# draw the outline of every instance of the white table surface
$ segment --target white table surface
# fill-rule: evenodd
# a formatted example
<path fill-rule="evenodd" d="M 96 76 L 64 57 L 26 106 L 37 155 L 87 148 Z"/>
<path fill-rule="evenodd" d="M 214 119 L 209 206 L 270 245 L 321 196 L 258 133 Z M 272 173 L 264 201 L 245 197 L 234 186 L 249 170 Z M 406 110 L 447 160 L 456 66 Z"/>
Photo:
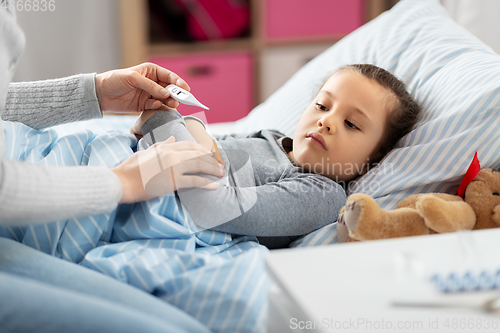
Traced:
<path fill-rule="evenodd" d="M 500 269 L 500 229 L 487 230 L 354 243 L 338 244 L 320 247 L 271 251 L 266 259 L 266 268 L 281 290 L 273 296 L 275 305 L 282 314 L 288 330 L 279 330 L 292 332 L 311 331 L 306 329 L 312 327 L 321 332 L 500 332 L 500 313 L 492 314 L 468 308 L 442 308 L 396 307 L 391 304 L 396 301 L 413 302 L 451 302 L 460 301 L 472 304 L 479 304 L 484 300 L 500 293 L 500 289 L 483 292 L 470 292 L 450 295 L 439 292 L 429 280 L 430 273 L 480 269 L 484 267 L 495 270 Z M 277 320 L 274 313 L 268 321 Z M 276 328 L 272 333 L 278 333 Z"/>

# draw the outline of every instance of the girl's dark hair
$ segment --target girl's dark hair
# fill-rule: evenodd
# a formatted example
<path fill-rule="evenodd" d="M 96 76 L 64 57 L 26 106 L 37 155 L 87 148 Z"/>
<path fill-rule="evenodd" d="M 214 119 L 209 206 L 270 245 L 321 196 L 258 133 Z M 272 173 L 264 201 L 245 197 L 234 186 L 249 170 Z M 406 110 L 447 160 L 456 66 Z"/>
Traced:
<path fill-rule="evenodd" d="M 337 72 L 347 70 L 353 70 L 376 82 L 391 92 L 395 98 L 389 104 L 390 110 L 387 117 L 383 136 L 379 144 L 370 157 L 370 164 L 377 163 L 387 154 L 392 150 L 400 139 L 410 132 L 416 122 L 420 109 L 419 105 L 415 102 L 406 89 L 405 84 L 392 74 L 386 70 L 377 66 L 370 64 L 352 64 L 341 67 Z"/>

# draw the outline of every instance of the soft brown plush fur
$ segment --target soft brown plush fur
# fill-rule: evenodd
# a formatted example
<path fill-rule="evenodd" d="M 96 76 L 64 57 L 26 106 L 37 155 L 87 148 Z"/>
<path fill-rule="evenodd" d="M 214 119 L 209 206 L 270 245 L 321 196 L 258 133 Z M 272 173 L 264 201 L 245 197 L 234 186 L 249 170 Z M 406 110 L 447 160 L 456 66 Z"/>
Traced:
<path fill-rule="evenodd" d="M 465 200 L 455 195 L 435 193 L 413 195 L 401 201 L 394 210 L 389 211 L 381 209 L 372 198 L 364 194 L 354 194 L 348 197 L 345 207 L 341 211 L 337 228 L 339 242 L 357 240 L 370 240 L 450 232 L 461 230 L 483 229 L 500 227 L 500 173 L 492 169 L 482 169 L 467 187 L 465 194 Z"/>

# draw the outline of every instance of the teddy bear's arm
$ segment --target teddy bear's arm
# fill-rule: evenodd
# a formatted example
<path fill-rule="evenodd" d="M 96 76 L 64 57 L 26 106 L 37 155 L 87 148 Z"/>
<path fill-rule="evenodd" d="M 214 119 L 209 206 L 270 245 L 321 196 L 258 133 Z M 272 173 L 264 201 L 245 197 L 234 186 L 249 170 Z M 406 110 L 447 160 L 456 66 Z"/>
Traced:
<path fill-rule="evenodd" d="M 343 217 L 346 225 L 349 230 L 349 236 L 357 240 L 369 240 L 429 234 L 429 230 L 416 210 L 412 208 L 401 208 L 389 211 L 381 209 L 373 199 L 367 195 L 363 194 L 352 194 L 347 200 Z"/>
<path fill-rule="evenodd" d="M 416 209 L 422 217 L 428 228 L 440 233 L 452 232 L 460 230 L 472 230 L 476 222 L 476 216 L 471 206 L 459 197 L 450 195 L 443 198 L 433 194 L 421 195 L 416 202 Z"/>

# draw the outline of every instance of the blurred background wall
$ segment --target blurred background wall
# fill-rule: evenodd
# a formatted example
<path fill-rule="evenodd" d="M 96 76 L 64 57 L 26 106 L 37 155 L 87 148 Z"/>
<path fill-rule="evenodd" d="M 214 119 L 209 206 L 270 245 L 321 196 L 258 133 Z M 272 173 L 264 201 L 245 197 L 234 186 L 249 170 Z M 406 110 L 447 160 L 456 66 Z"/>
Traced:
<path fill-rule="evenodd" d="M 446 8 L 451 17 L 458 23 L 466 28 L 477 37 L 492 48 L 496 53 L 500 54 L 500 21 L 499 17 L 500 11 L 500 1 L 496 0 L 441 0 L 442 5 Z"/>
<path fill-rule="evenodd" d="M 14 79 L 16 81 L 23 81 L 56 78 L 79 73 L 99 72 L 121 67 L 122 63 L 122 58 L 120 46 L 120 29 L 119 0 L 61 0 L 53 2 L 55 10 L 35 10 L 31 7 L 23 7 L 30 2 L 21 2 L 17 13 L 18 21 L 25 33 L 27 42 L 25 51 L 18 66 Z"/>

